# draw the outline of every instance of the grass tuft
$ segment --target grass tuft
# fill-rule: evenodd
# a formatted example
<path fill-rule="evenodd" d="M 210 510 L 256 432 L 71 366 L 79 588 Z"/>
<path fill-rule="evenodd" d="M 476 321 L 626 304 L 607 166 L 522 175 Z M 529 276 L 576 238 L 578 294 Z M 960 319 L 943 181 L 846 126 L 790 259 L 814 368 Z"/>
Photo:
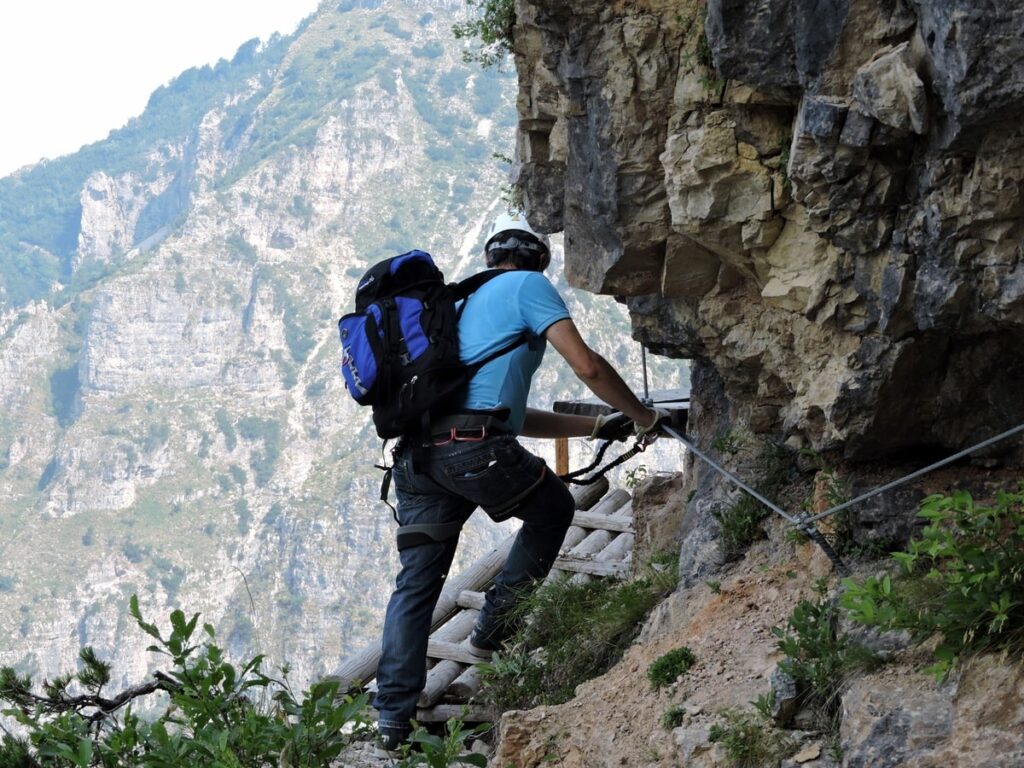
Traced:
<path fill-rule="evenodd" d="M 496 655 L 490 664 L 481 665 L 484 688 L 481 695 L 484 701 L 502 710 L 530 708 L 537 705 L 562 703 L 572 698 L 578 685 L 603 673 L 619 660 L 638 632 L 642 621 L 651 608 L 676 587 L 676 567 L 651 567 L 643 577 L 627 582 L 596 580 L 586 583 L 574 583 L 567 577 L 547 582 L 519 601 L 512 618 L 516 631 L 506 651 Z"/>

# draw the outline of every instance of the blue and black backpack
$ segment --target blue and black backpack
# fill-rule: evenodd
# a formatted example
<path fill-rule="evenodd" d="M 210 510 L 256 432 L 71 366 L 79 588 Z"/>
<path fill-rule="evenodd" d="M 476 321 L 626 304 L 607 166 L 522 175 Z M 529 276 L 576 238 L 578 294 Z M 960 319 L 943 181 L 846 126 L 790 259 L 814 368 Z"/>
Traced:
<path fill-rule="evenodd" d="M 503 270 L 487 270 L 458 283 L 447 284 L 428 252 L 413 250 L 377 263 L 360 279 L 355 296 L 355 311 L 343 316 L 338 322 L 342 351 L 342 371 L 348 391 L 358 404 L 371 406 L 377 434 L 385 439 L 406 435 L 429 434 L 431 418 L 454 413 L 466 385 L 479 368 L 523 343 L 522 338 L 473 365 L 462 364 L 459 355 L 458 322 L 466 298 L 487 282 L 501 274 Z"/>

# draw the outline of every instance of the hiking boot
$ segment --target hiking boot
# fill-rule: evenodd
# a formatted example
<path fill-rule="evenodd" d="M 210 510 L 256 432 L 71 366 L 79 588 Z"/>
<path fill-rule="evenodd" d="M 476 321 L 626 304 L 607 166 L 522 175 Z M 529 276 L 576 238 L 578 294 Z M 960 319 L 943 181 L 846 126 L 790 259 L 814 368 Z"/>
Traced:
<path fill-rule="evenodd" d="M 483 661 L 489 661 L 493 656 L 494 652 L 500 650 L 500 644 L 494 642 L 489 638 L 484 635 L 476 628 L 471 635 L 468 642 L 470 652 L 475 656 L 479 657 Z"/>
<path fill-rule="evenodd" d="M 383 729 L 378 732 L 374 749 L 374 756 L 380 758 L 400 759 L 402 756 L 401 748 L 408 740 L 410 733 L 391 729 Z"/>

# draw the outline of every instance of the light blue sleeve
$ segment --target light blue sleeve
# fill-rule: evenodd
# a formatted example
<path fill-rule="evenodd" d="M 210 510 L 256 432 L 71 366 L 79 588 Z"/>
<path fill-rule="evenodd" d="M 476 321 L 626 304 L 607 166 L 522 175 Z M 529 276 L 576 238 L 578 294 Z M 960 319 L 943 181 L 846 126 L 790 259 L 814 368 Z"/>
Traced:
<path fill-rule="evenodd" d="M 539 337 L 555 322 L 571 317 L 561 296 L 548 279 L 540 273 L 531 272 L 526 274 L 519 288 L 518 303 L 525 328 Z"/>

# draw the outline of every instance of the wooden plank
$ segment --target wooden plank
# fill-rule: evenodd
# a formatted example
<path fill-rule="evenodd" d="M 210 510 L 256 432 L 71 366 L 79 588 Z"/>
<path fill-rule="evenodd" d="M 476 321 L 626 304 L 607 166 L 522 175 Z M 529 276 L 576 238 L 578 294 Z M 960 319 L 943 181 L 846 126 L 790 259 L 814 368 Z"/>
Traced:
<path fill-rule="evenodd" d="M 619 532 L 628 532 L 633 530 L 632 520 L 631 517 L 623 519 L 618 517 L 608 516 L 585 512 L 578 512 L 574 515 L 573 524 L 580 527 L 595 530 L 601 530 Z"/>
<path fill-rule="evenodd" d="M 478 609 L 460 610 L 448 621 L 431 634 L 431 639 L 454 642 L 462 641 L 470 635 L 479 613 Z"/>
<path fill-rule="evenodd" d="M 569 473 L 569 447 L 568 438 L 559 438 L 555 440 L 555 453 L 556 473 L 561 476 Z"/>
<path fill-rule="evenodd" d="M 449 660 L 441 660 L 428 673 L 424 687 L 418 699 L 417 706 L 426 708 L 432 706 L 439 701 L 449 687 L 460 675 L 465 668 L 463 664 Z"/>
<path fill-rule="evenodd" d="M 594 417 L 610 413 L 615 410 L 597 398 L 569 401 L 556 401 L 553 405 L 553 410 L 557 413 L 564 413 Z M 652 391 L 649 395 L 657 406 L 670 410 L 687 410 L 689 405 L 690 391 L 688 387 L 677 389 Z"/>
<path fill-rule="evenodd" d="M 591 557 L 580 557 L 569 555 L 557 557 L 555 565 L 558 569 L 574 573 L 582 573 L 595 576 L 623 578 L 627 573 L 626 563 L 618 562 L 605 562 L 596 560 Z"/>
<path fill-rule="evenodd" d="M 454 661 L 469 665 L 488 661 L 488 659 L 482 658 L 473 654 L 469 649 L 468 643 L 464 644 L 441 641 L 432 640 L 428 641 L 427 655 L 436 659 L 440 659 Z"/>
<path fill-rule="evenodd" d="M 589 510 L 602 499 L 609 489 L 609 482 L 607 477 L 601 477 L 598 481 L 589 485 L 574 485 L 570 487 L 570 492 L 576 503 L 576 510 Z"/>
<path fill-rule="evenodd" d="M 501 713 L 493 708 L 480 705 L 450 704 L 439 704 L 432 708 L 424 708 L 418 709 L 415 718 L 419 723 L 432 723 L 445 722 L 453 718 L 459 719 L 466 723 L 489 723 L 496 722 L 500 717 Z M 372 721 L 376 721 L 380 714 L 372 708 L 366 711 L 366 716 Z"/>
<path fill-rule="evenodd" d="M 442 593 L 432 615 L 431 624 L 431 631 L 436 629 L 448 620 L 453 613 L 458 610 L 457 597 L 463 590 L 479 590 L 486 586 L 497 574 L 504 564 L 515 537 L 513 533 L 498 548 L 478 560 L 463 573 L 449 581 Z M 347 659 L 335 672 L 324 678 L 324 681 L 340 682 L 339 693 L 345 693 L 358 683 L 366 683 L 374 678 L 381 654 L 381 644 L 378 640 Z"/>
<path fill-rule="evenodd" d="M 477 591 L 465 590 L 458 595 L 457 603 L 461 608 L 470 609 L 481 610 L 485 602 L 485 593 Z"/>
<path fill-rule="evenodd" d="M 501 713 L 490 707 L 478 705 L 452 704 L 440 704 L 430 709 L 418 709 L 416 719 L 419 723 L 442 723 L 454 718 L 461 720 L 465 723 L 490 723 L 497 722 Z"/>
<path fill-rule="evenodd" d="M 480 675 L 480 669 L 477 665 L 466 668 L 452 684 L 448 688 L 447 694 L 450 698 L 466 701 L 470 700 L 479 693 L 482 686 Z"/>

